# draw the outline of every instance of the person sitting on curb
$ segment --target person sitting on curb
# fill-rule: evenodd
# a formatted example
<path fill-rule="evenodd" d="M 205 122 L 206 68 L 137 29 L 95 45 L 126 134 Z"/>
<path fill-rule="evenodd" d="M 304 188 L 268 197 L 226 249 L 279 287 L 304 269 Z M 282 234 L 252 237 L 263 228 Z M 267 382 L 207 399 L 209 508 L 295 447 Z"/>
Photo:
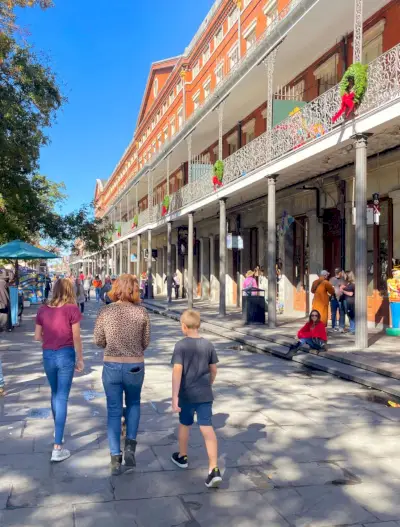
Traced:
<path fill-rule="evenodd" d="M 318 353 L 321 351 L 327 351 L 327 333 L 325 324 L 321 320 L 321 316 L 318 310 L 312 310 L 309 317 L 309 321 L 300 329 L 297 335 L 298 342 L 290 347 L 290 351 L 295 352 L 302 346 L 307 346 L 311 349 L 315 349 Z"/>

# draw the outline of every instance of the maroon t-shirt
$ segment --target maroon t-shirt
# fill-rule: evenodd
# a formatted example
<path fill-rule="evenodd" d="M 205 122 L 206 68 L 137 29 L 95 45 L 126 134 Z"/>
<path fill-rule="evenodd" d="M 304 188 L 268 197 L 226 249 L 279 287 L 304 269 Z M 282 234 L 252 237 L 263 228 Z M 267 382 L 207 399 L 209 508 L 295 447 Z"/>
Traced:
<path fill-rule="evenodd" d="M 82 316 L 77 305 L 71 304 L 66 304 L 60 307 L 56 307 L 42 306 L 37 313 L 36 324 L 42 326 L 43 330 L 43 349 L 50 350 L 58 350 L 67 347 L 74 347 L 72 329 L 72 325 L 81 321 Z"/>

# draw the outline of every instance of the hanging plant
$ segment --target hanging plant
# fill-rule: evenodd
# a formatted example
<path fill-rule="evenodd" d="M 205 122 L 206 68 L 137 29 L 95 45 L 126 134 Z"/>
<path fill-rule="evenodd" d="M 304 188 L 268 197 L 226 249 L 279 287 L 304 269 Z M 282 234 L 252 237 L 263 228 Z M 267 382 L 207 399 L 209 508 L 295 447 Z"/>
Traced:
<path fill-rule="evenodd" d="M 162 207 L 161 214 L 163 218 L 167 213 L 168 213 L 170 204 L 170 196 L 168 195 L 166 195 L 162 203 Z"/>
<path fill-rule="evenodd" d="M 215 190 L 219 187 L 221 187 L 223 183 L 224 169 L 224 165 L 223 161 L 219 160 L 218 159 L 214 165 L 214 174 L 212 180 L 213 185 Z"/>
<path fill-rule="evenodd" d="M 121 237 L 122 233 L 122 229 L 121 225 L 118 225 L 116 230 L 117 236 L 117 237 Z"/>
<path fill-rule="evenodd" d="M 130 228 L 135 229 L 137 226 L 138 228 L 138 215 L 136 214 L 133 219 L 132 227 Z"/>
<path fill-rule="evenodd" d="M 368 66 L 360 63 L 355 63 L 349 67 L 345 73 L 339 85 L 340 94 L 342 100 L 340 109 L 332 118 L 332 122 L 336 122 L 344 113 L 346 119 L 350 117 L 354 112 L 356 108 L 362 101 L 367 89 L 368 83 Z"/>

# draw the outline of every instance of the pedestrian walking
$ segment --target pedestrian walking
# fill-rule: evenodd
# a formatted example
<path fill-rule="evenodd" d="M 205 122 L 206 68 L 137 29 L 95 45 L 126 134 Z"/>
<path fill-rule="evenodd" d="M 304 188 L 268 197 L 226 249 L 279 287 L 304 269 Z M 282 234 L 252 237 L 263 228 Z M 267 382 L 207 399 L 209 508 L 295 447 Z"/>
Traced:
<path fill-rule="evenodd" d="M 82 314 L 84 313 L 85 303 L 85 293 L 84 288 L 82 282 L 80 278 L 76 278 L 74 286 L 74 291 L 78 307 L 80 307 L 80 310 Z"/>
<path fill-rule="evenodd" d="M 212 409 L 213 397 L 212 386 L 216 378 L 218 358 L 214 347 L 212 343 L 199 335 L 200 315 L 197 311 L 185 310 L 181 317 L 181 330 L 186 337 L 176 344 L 171 362 L 173 366 L 172 381 L 172 410 L 179 414 L 179 431 L 178 435 L 179 451 L 172 454 L 171 461 L 181 468 L 187 468 L 189 464 L 188 459 L 188 445 L 190 430 L 196 413 L 197 422 L 204 439 L 209 460 L 209 471 L 205 483 L 206 487 L 218 487 L 222 480 L 221 474 L 218 468 L 218 441 L 212 423 Z"/>
<path fill-rule="evenodd" d="M 333 331 L 338 331 L 342 333 L 344 332 L 345 324 L 345 309 L 343 297 L 343 294 L 341 290 L 341 286 L 345 285 L 345 281 L 343 277 L 344 271 L 339 268 L 335 268 L 335 276 L 330 279 L 329 281 L 334 288 L 334 295 L 331 296 L 330 301 L 332 323 L 332 327 Z M 337 326 L 337 314 L 339 311 L 339 326 Z"/>
<path fill-rule="evenodd" d="M 45 301 L 47 301 L 49 297 L 50 292 L 52 287 L 52 284 L 51 279 L 48 273 L 47 273 L 45 277 Z"/>
<path fill-rule="evenodd" d="M 349 333 L 355 335 L 355 276 L 353 271 L 345 271 L 346 279 L 345 277 L 346 284 L 341 286 L 341 290 L 344 296 L 345 311 L 348 316 L 349 320 Z"/>
<path fill-rule="evenodd" d="M 8 330 L 9 326 L 8 319 L 9 321 L 10 301 L 8 287 L 6 281 L 0 277 L 0 333 Z M 0 358 L 0 396 L 3 396 L 5 392 L 5 385 L 3 373 L 2 362 Z"/>
<path fill-rule="evenodd" d="M 175 271 L 173 278 L 173 284 L 172 284 L 175 291 L 175 298 L 177 299 L 179 298 L 180 280 L 178 275 Z"/>
<path fill-rule="evenodd" d="M 94 333 L 94 341 L 99 347 L 104 348 L 104 361 L 102 379 L 107 401 L 107 418 L 108 437 L 111 459 L 111 474 L 115 476 L 121 474 L 122 456 L 120 445 L 121 441 L 121 422 L 123 415 L 123 395 L 125 395 L 126 411 L 125 410 L 126 435 L 124 453 L 125 466 L 130 467 L 136 466 L 135 454 L 137 442 L 137 434 L 140 418 L 140 406 L 141 392 L 145 374 L 144 353 L 150 342 L 150 320 L 146 309 L 140 305 L 139 283 L 130 275 L 125 274 L 117 278 L 111 290 L 108 294 L 112 303 L 102 308 L 99 313 L 96 321 Z"/>
<path fill-rule="evenodd" d="M 90 275 L 87 275 L 83 282 L 84 289 L 85 295 L 85 302 L 90 301 L 90 295 L 92 284 L 92 279 Z"/>
<path fill-rule="evenodd" d="M 49 303 L 42 306 L 39 310 L 36 317 L 35 340 L 42 341 L 44 369 L 51 388 L 51 406 L 55 428 L 53 449 L 51 457 L 51 462 L 60 462 L 70 457 L 70 452 L 62 446 L 67 415 L 68 400 L 73 378 L 74 370 L 81 373 L 84 368 L 80 323 L 82 316 L 76 304 L 76 299 L 71 281 L 67 279 L 60 279 L 54 285 L 52 298 Z"/>
<path fill-rule="evenodd" d="M 312 286 L 311 291 L 314 295 L 312 306 L 312 309 L 318 311 L 320 315 L 321 320 L 327 327 L 328 317 L 328 312 L 329 302 L 330 296 L 333 296 L 335 292 L 334 288 L 328 280 L 329 276 L 329 271 L 323 270 L 320 275 L 318 279 L 313 282 Z"/>
<path fill-rule="evenodd" d="M 103 285 L 99 275 L 96 275 L 94 280 L 93 281 L 93 287 L 95 288 L 96 300 L 99 304 L 100 300 L 101 290 Z"/>
<path fill-rule="evenodd" d="M 309 321 L 300 329 L 297 335 L 298 342 L 290 347 L 290 351 L 295 351 L 302 345 L 304 345 L 319 352 L 322 351 L 327 351 L 327 333 L 325 324 L 321 320 L 320 313 L 316 310 L 312 310 L 309 317 Z"/>

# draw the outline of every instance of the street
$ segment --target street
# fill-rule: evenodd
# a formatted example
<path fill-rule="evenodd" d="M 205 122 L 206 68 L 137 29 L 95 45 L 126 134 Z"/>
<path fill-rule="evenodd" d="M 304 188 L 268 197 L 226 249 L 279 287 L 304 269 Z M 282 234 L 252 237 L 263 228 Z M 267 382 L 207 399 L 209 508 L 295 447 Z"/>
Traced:
<path fill-rule="evenodd" d="M 34 309 L 29 309 L 20 328 L 0 339 L 0 347 L 6 384 L 6 396 L 0 400 L 0 526 L 34 527 L 178 527 L 243 527 L 375 525 L 389 527 L 400 526 L 400 411 L 373 401 L 371 390 L 266 354 L 254 354 L 238 349 L 234 342 L 206 334 L 215 344 L 220 361 L 215 387 L 214 423 L 219 441 L 219 461 L 224 480 L 220 490 L 208 490 L 203 483 L 207 473 L 207 458 L 200 431 L 194 426 L 190 440 L 189 469 L 183 471 L 170 462 L 170 456 L 177 448 L 176 434 L 178 418 L 170 410 L 171 377 L 169 364 L 174 344 L 180 337 L 179 323 L 152 314 L 152 342 L 146 354 L 146 374 L 142 397 L 142 411 L 135 472 L 111 478 L 109 474 L 109 456 L 106 432 L 106 407 L 101 378 L 102 352 L 91 342 L 97 306 L 93 300 L 87 306 L 83 327 L 85 372 L 75 377 L 71 393 L 65 438 L 72 457 L 57 465 L 49 463 L 53 436 L 49 388 L 42 368 L 40 344 L 33 343 Z"/>

